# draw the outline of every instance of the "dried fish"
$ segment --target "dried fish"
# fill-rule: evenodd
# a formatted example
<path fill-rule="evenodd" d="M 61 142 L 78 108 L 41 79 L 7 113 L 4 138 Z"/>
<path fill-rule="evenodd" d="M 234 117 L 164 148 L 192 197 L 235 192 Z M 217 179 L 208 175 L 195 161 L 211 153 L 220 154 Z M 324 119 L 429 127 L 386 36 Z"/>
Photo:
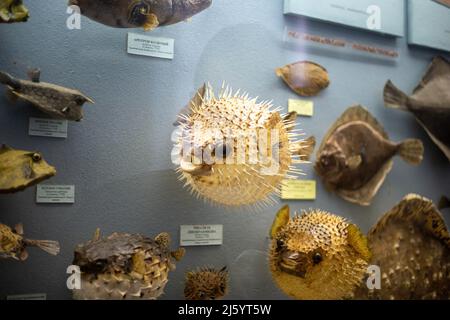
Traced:
<path fill-rule="evenodd" d="M 186 276 L 184 293 L 186 300 L 215 300 L 223 298 L 227 294 L 228 290 L 229 275 L 226 266 L 219 270 L 217 270 L 211 267 L 204 267 L 193 271 L 187 272 Z"/>

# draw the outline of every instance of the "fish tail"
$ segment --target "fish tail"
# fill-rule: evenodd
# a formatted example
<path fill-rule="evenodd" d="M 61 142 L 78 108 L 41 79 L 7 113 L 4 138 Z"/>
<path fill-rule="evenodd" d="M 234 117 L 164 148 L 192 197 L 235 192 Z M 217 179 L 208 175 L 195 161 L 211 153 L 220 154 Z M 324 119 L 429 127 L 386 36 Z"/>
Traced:
<path fill-rule="evenodd" d="M 316 140 L 314 136 L 311 136 L 306 139 L 300 142 L 300 147 L 296 154 L 299 154 L 301 156 L 302 160 L 308 161 L 314 150 L 316 144 Z"/>
<path fill-rule="evenodd" d="M 399 150 L 399 154 L 402 158 L 404 160 L 408 163 L 412 165 L 419 165 L 422 161 L 423 160 L 424 148 L 423 144 L 420 140 L 416 139 L 408 139 L 406 140 L 400 144 Z"/>
<path fill-rule="evenodd" d="M 25 243 L 29 246 L 35 246 L 39 248 L 52 255 L 57 255 L 60 251 L 60 247 L 59 242 L 55 241 L 47 240 L 25 240 Z"/>
<path fill-rule="evenodd" d="M 450 201 L 447 197 L 443 196 L 442 196 L 438 204 L 438 208 L 441 209 L 445 209 L 450 207 Z"/>
<path fill-rule="evenodd" d="M 16 89 L 20 88 L 20 84 L 19 81 L 7 73 L 3 72 L 0 71 L 0 83 L 10 86 L 14 89 Z"/>
<path fill-rule="evenodd" d="M 389 80 L 386 84 L 384 90 L 384 99 L 386 107 L 403 110 L 407 110 L 406 106 L 409 99 L 409 97 L 403 92 L 399 89 Z"/>

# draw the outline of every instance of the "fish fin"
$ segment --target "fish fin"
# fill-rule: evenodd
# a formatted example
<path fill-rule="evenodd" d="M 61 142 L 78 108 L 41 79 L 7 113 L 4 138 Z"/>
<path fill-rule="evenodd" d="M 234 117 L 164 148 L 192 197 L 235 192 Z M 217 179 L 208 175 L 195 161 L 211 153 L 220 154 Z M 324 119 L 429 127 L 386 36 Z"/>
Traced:
<path fill-rule="evenodd" d="M 23 225 L 24 224 L 20 223 L 16 225 L 15 225 L 14 229 L 17 234 L 22 235 L 24 234 L 24 230 Z"/>
<path fill-rule="evenodd" d="M 18 258 L 20 261 L 24 261 L 28 258 L 29 254 L 28 254 L 27 250 L 23 249 Z"/>
<path fill-rule="evenodd" d="M 336 193 L 346 200 L 364 206 L 369 206 L 371 203 L 374 197 L 383 183 L 387 175 L 391 170 L 393 165 L 393 161 L 389 160 L 372 178 L 366 185 L 357 190 L 336 189 Z"/>
<path fill-rule="evenodd" d="M 177 261 L 179 261 L 184 257 L 186 250 L 183 248 L 179 248 L 179 249 L 173 252 L 171 252 L 171 256 Z"/>
<path fill-rule="evenodd" d="M 290 209 L 288 205 L 285 205 L 278 211 L 271 227 L 270 234 L 270 238 L 273 239 L 275 238 L 277 234 L 283 227 L 289 223 L 290 215 Z"/>
<path fill-rule="evenodd" d="M 52 255 L 57 255 L 60 251 L 60 247 L 59 242 L 55 241 L 47 240 L 27 240 L 24 240 L 27 246 L 35 246 L 48 253 Z"/>
<path fill-rule="evenodd" d="M 40 81 L 41 70 L 38 68 L 33 68 L 29 70 L 28 69 L 27 75 L 30 80 L 35 83 L 39 83 Z"/>
<path fill-rule="evenodd" d="M 202 105 L 206 93 L 207 87 L 206 83 L 204 83 L 202 87 L 197 90 L 197 91 L 188 104 L 181 110 L 177 116 L 177 120 L 172 124 L 177 127 L 180 123 L 184 123 L 185 121 L 184 117 L 191 115 L 193 110 L 198 107 Z"/>
<path fill-rule="evenodd" d="M 448 159 L 450 162 L 450 148 L 441 141 L 424 125 L 422 121 L 416 117 L 416 121 L 422 126 L 434 143 L 438 146 Z"/>
<path fill-rule="evenodd" d="M 158 17 L 154 14 L 152 13 L 148 15 L 146 21 L 143 26 L 145 32 L 146 31 L 150 31 L 155 29 L 159 26 L 159 22 Z"/>
<path fill-rule="evenodd" d="M 362 162 L 362 158 L 361 155 L 355 155 L 357 156 L 353 156 L 348 159 L 347 164 L 349 167 L 349 168 L 353 170 L 354 169 L 358 168 Z"/>
<path fill-rule="evenodd" d="M 427 70 L 421 81 L 418 85 L 414 90 L 413 93 L 415 93 L 423 88 L 431 81 L 447 74 L 450 72 L 450 62 L 446 60 L 443 56 L 437 56 L 435 57 L 434 57 Z"/>
<path fill-rule="evenodd" d="M 96 241 L 100 240 L 101 236 L 101 232 L 100 228 L 97 228 L 93 236 L 92 241 Z"/>
<path fill-rule="evenodd" d="M 372 255 L 369 248 L 367 238 L 365 237 L 357 226 L 353 224 L 350 224 L 347 228 L 347 240 L 351 247 L 360 254 L 365 261 L 368 262 L 370 261 Z"/>
<path fill-rule="evenodd" d="M 299 155 L 301 160 L 308 161 L 313 153 L 316 144 L 316 140 L 314 136 L 311 136 L 306 139 L 302 140 L 297 143 L 298 147 L 293 153 L 295 155 Z"/>
<path fill-rule="evenodd" d="M 7 85 L 13 88 L 14 89 L 19 89 L 21 86 L 19 80 L 16 79 L 9 74 L 4 72 L 1 72 L 0 70 L 0 83 Z"/>
<path fill-rule="evenodd" d="M 438 209 L 443 209 L 450 208 L 450 199 L 445 196 L 442 196 L 438 204 Z"/>
<path fill-rule="evenodd" d="M 288 126 L 288 130 L 286 131 L 291 131 L 294 127 L 294 125 L 298 116 L 297 112 L 293 111 L 291 112 L 290 112 L 283 118 L 283 122 Z"/>
<path fill-rule="evenodd" d="M 420 140 L 416 139 L 408 139 L 406 140 L 400 144 L 400 147 L 398 153 L 402 158 L 403 160 L 412 165 L 419 165 L 422 161 L 423 160 L 424 148 L 423 144 Z"/>
<path fill-rule="evenodd" d="M 386 84 L 384 90 L 384 100 L 386 107 L 396 109 L 407 111 L 408 109 L 406 105 L 407 105 L 409 98 L 406 94 L 399 89 L 389 80 Z"/>
<path fill-rule="evenodd" d="M 168 248 L 170 247 L 171 239 L 170 235 L 168 233 L 164 232 L 159 234 L 155 237 L 155 240 L 159 245 L 163 247 Z"/>

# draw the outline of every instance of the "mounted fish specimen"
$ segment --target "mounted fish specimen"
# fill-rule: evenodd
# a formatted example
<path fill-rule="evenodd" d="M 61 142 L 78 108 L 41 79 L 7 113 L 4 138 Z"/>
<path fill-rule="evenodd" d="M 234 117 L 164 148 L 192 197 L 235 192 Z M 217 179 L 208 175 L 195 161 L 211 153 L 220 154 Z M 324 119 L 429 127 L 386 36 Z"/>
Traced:
<path fill-rule="evenodd" d="M 425 130 L 436 145 L 440 148 L 450 161 L 450 77 L 450 62 L 444 58 L 437 56 L 433 61 L 419 84 L 415 89 L 412 96 L 408 96 L 393 85 L 392 81 L 388 81 L 384 90 L 384 99 L 387 107 L 407 111 L 413 114 L 418 122 Z"/>
<path fill-rule="evenodd" d="M 23 228 L 22 224 L 17 225 L 14 230 L 9 227 L 5 225 L 0 223 L 0 258 L 10 258 L 23 261 L 28 258 L 28 253 L 26 249 L 28 247 L 37 247 L 43 250 L 52 255 L 56 255 L 59 253 L 60 249 L 59 243 L 55 241 L 43 240 L 32 240 L 24 238 L 23 233 Z"/>
<path fill-rule="evenodd" d="M 305 163 L 304 158 L 311 153 L 315 143 L 314 138 L 303 140 L 295 140 L 301 134 L 294 132 L 295 118 L 291 114 L 284 117 L 268 102 L 259 102 L 255 99 L 250 99 L 247 94 L 233 94 L 229 88 L 224 88 L 217 98 L 210 87 L 205 85 L 190 102 L 188 110 L 179 116 L 177 135 L 172 155 L 173 162 L 178 166 L 177 170 L 180 174 L 180 180 L 184 181 L 194 194 L 212 202 L 228 206 L 255 205 L 272 202 L 273 193 L 279 193 L 280 185 L 285 178 L 297 178 L 289 173 L 299 173 L 293 164 Z"/>
<path fill-rule="evenodd" d="M 7 95 L 13 100 L 19 98 L 30 103 L 38 109 L 54 118 L 75 121 L 80 121 L 83 117 L 83 112 L 82 107 L 86 102 L 93 103 L 95 102 L 77 90 L 70 89 L 52 84 L 39 81 L 40 72 L 37 68 L 29 72 L 30 81 L 17 79 L 6 73 L 0 71 L 0 83 L 7 85 Z"/>
<path fill-rule="evenodd" d="M 392 142 L 383 128 L 371 114 L 364 108 L 360 106 L 355 106 L 348 109 L 336 122 L 327 133 L 318 151 L 315 167 L 317 173 L 323 180 L 328 190 L 335 192 L 345 200 L 365 206 L 369 205 L 392 168 L 393 162 L 392 158 L 396 155 L 400 155 L 406 162 L 412 165 L 419 165 L 423 158 L 424 149 L 421 140 L 409 139 L 399 143 Z"/>
<path fill-rule="evenodd" d="M 320 65 L 316 63 L 308 61 L 301 61 L 296 63 L 290 64 L 280 68 L 276 69 L 277 76 L 282 78 L 287 85 L 296 93 L 301 96 L 309 97 L 318 95 L 321 91 L 329 86 L 330 81 L 328 73 L 326 69 Z"/>
<path fill-rule="evenodd" d="M 368 242 L 373 256 L 370 264 L 379 266 L 381 273 L 381 290 L 374 289 L 370 290 L 364 285 L 356 291 L 355 298 L 360 299 L 380 299 L 384 300 L 391 299 L 405 300 L 438 299 L 450 299 L 450 235 L 441 214 L 430 200 L 414 194 L 410 194 L 384 215 L 381 219 L 368 233 Z"/>
<path fill-rule="evenodd" d="M 208 8 L 211 4 L 213 0 L 116 0 L 69 0 L 69 5 L 75 5 L 80 7 L 82 14 L 93 20 L 108 26 L 120 28 L 135 28 L 142 27 L 146 31 L 152 30 L 160 26 L 164 26 L 174 24 L 188 19 L 200 12 Z"/>
<path fill-rule="evenodd" d="M 438 207 L 439 209 L 443 209 L 450 208 L 450 199 L 448 197 L 444 196 L 442 196 L 439 202 Z"/>
<path fill-rule="evenodd" d="M 0 194 L 5 193 L 12 193 L 24 190 L 28 187 L 35 185 L 50 178 L 56 174 L 56 169 L 48 164 L 42 157 L 41 153 L 37 152 L 24 151 L 20 150 L 15 150 L 3 144 L 0 148 Z"/>
<path fill-rule="evenodd" d="M 5 23 L 24 22 L 28 20 L 29 14 L 28 10 L 22 2 L 22 0 L 0 0 L 0 23 Z"/>
<path fill-rule="evenodd" d="M 73 289 L 73 297 L 80 300 L 89 299 L 109 299 L 113 300 L 124 299 L 156 299 L 161 296 L 168 281 L 169 272 L 175 269 L 173 259 L 180 260 L 184 254 L 184 249 L 179 249 L 174 252 L 170 252 L 170 236 L 166 233 L 162 233 L 153 239 L 137 234 L 115 233 L 105 238 L 100 238 L 100 232 L 98 229 L 92 240 L 76 246 L 73 264 L 79 266 L 81 271 L 81 289 Z"/>
<path fill-rule="evenodd" d="M 228 292 L 228 287 L 229 277 L 228 272 L 225 267 L 219 270 L 208 267 L 204 267 L 187 273 L 186 276 L 184 293 L 186 300 L 215 300 L 223 298 Z"/>
<path fill-rule="evenodd" d="M 285 206 L 278 212 L 270 232 L 272 241 L 269 254 L 270 269 L 274 280 L 284 293 L 296 299 L 342 299 L 350 297 L 356 288 L 364 278 L 371 255 L 367 245 L 367 241 L 358 228 L 341 217 L 318 210 L 311 210 L 291 218 L 289 207 Z"/>

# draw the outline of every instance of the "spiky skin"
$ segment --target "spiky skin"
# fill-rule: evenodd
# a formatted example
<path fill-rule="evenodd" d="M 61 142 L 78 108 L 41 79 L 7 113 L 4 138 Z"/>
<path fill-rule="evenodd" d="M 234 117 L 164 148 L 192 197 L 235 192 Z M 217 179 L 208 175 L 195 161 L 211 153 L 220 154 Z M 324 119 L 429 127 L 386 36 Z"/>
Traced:
<path fill-rule="evenodd" d="M 362 280 L 368 265 L 367 261 L 369 254 L 364 238 L 356 227 L 340 217 L 318 210 L 312 210 L 290 220 L 284 227 L 280 229 L 272 240 L 269 257 L 271 273 L 277 285 L 288 295 L 296 299 L 306 300 L 317 299 L 341 299 L 349 297 Z M 298 257 L 297 264 L 284 260 L 286 253 Z M 290 273 L 283 265 L 289 265 L 294 266 Z M 321 259 L 316 259 L 317 254 Z"/>
<path fill-rule="evenodd" d="M 209 267 L 205 267 L 187 273 L 186 276 L 184 293 L 186 300 L 215 300 L 223 298 L 228 292 L 228 284 L 229 278 L 228 273 L 225 269 L 219 270 Z"/>
<path fill-rule="evenodd" d="M 208 133 L 212 130 L 218 130 L 223 137 L 223 141 L 233 141 L 234 146 L 222 162 L 218 161 L 209 166 L 204 165 L 202 173 L 194 173 L 184 170 L 181 165 L 177 170 L 180 174 L 179 179 L 185 182 L 185 186 L 189 187 L 192 193 L 213 203 L 229 206 L 258 205 L 272 203 L 274 194 L 279 194 L 282 181 L 287 178 L 297 178 L 291 173 L 299 173 L 292 166 L 296 163 L 302 163 L 302 142 L 293 140 L 300 134 L 290 132 L 295 124 L 291 119 L 283 119 L 279 112 L 268 102 L 257 102 L 257 99 L 250 99 L 247 94 L 241 95 L 239 93 L 233 94 L 229 88 L 223 89 L 219 96 L 215 97 L 212 89 L 208 87 L 205 94 L 195 103 L 191 103 L 189 113 L 183 116 L 183 121 L 179 121 L 179 129 L 193 141 L 200 136 L 198 144 L 203 151 L 220 143 Z M 245 137 L 251 136 L 250 132 L 261 132 L 265 129 L 270 139 L 271 132 L 278 132 L 279 147 L 277 160 L 269 141 L 265 151 L 268 159 L 263 161 L 259 156 L 253 163 L 249 160 L 251 147 L 248 139 L 244 141 L 238 139 L 239 133 L 243 133 Z M 274 174 L 262 174 L 263 170 L 272 167 L 279 167 Z M 194 124 L 200 124 L 202 134 L 194 136 Z M 175 143 L 175 149 L 181 149 L 183 144 L 183 137 Z M 237 149 L 245 151 L 245 160 L 240 162 L 244 157 L 238 158 Z"/>

